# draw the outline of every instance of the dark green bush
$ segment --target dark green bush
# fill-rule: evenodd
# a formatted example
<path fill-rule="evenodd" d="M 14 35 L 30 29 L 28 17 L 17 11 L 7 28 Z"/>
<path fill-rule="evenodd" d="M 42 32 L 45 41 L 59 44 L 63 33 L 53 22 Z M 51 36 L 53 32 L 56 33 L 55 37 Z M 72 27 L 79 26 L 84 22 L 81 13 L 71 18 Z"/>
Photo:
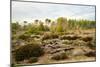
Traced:
<path fill-rule="evenodd" d="M 40 44 L 36 43 L 32 43 L 32 44 L 25 45 L 16 50 L 14 54 L 15 56 L 15 60 L 17 61 L 21 61 L 25 59 L 29 59 L 31 57 L 38 57 L 42 55 L 43 55 L 44 51 L 43 52 L 43 48 L 41 48 Z"/>

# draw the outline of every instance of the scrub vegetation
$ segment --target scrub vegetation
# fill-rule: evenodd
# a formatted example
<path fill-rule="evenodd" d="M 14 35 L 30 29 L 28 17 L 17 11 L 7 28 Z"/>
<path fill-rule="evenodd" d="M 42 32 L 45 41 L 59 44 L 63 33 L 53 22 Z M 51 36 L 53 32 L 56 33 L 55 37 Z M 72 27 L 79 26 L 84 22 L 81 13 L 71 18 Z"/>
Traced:
<path fill-rule="evenodd" d="M 46 18 L 45 21 L 37 19 L 32 22 L 24 21 L 21 25 L 19 21 L 13 22 L 11 22 L 11 29 L 12 35 L 11 40 L 12 38 L 12 45 L 11 43 L 12 48 L 12 52 L 13 62 L 15 64 L 40 64 L 57 63 L 68 62 L 85 61 L 94 61 L 96 56 L 96 42 L 95 33 L 96 23 L 95 21 L 79 19 L 68 19 L 65 17 L 58 17 L 57 19 L 53 20 Z"/>

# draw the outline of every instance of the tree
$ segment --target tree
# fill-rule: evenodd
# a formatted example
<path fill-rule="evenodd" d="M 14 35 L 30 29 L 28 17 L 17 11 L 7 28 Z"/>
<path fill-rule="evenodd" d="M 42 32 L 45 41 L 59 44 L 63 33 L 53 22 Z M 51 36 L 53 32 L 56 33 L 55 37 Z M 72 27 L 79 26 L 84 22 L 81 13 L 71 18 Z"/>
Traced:
<path fill-rule="evenodd" d="M 38 24 L 39 20 L 37 19 L 33 21 L 36 23 L 34 24 Z"/>
<path fill-rule="evenodd" d="M 44 22 L 39 22 L 38 30 L 40 31 L 44 31 L 45 29 L 43 23 Z"/>
<path fill-rule="evenodd" d="M 63 17 L 59 17 L 57 20 L 57 26 L 56 31 L 59 32 L 63 32 L 67 30 L 68 26 L 67 19 Z"/>
<path fill-rule="evenodd" d="M 51 23 L 50 30 L 52 32 L 56 32 L 56 23 L 54 21 Z"/>
<path fill-rule="evenodd" d="M 67 19 L 63 17 L 59 17 L 57 20 L 58 23 L 66 23 L 67 21 Z"/>
<path fill-rule="evenodd" d="M 45 18 L 45 21 L 48 25 L 51 21 L 51 20 L 47 18 L 46 20 Z"/>
<path fill-rule="evenodd" d="M 14 23 L 11 23 L 12 31 L 12 33 L 16 33 L 19 29 L 20 31 L 21 26 L 21 24 L 20 26 L 18 22 Z"/>
<path fill-rule="evenodd" d="M 27 21 L 23 21 L 24 25 L 24 31 L 26 29 L 26 25 L 28 22 Z"/>

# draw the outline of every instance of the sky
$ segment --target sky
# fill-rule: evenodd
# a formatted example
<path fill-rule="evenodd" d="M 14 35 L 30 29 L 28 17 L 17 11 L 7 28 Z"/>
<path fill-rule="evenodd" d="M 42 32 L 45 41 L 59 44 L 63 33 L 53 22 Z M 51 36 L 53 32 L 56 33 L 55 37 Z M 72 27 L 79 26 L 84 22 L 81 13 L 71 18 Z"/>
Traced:
<path fill-rule="evenodd" d="M 43 3 L 37 3 L 33 2 L 35 3 L 31 2 L 21 2 L 13 1 L 12 4 L 12 20 L 15 21 L 22 21 L 24 20 L 29 21 L 35 19 L 46 19 L 44 18 L 57 19 L 59 17 L 65 17 L 75 19 L 82 19 L 91 20 L 95 20 L 95 6 L 84 6 L 80 5 L 82 6 L 78 5 L 69 5 L 65 4 L 67 5 L 61 4 L 57 4 Z"/>

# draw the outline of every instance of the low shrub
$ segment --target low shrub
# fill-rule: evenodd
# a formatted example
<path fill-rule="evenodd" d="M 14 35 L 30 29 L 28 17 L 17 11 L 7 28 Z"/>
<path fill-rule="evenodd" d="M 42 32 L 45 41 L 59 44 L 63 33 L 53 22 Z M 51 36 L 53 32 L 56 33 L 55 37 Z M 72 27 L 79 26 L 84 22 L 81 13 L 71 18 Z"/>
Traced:
<path fill-rule="evenodd" d="M 33 57 L 29 59 L 29 63 L 34 63 L 38 61 L 38 57 Z"/>
<path fill-rule="evenodd" d="M 85 42 L 82 40 L 74 40 L 73 43 L 74 46 L 86 46 L 87 44 L 87 42 Z"/>
<path fill-rule="evenodd" d="M 75 36 L 67 35 L 63 35 L 65 36 L 61 36 L 60 39 L 63 40 L 67 40 L 65 39 L 70 40 L 75 40 L 80 38 L 80 36 L 73 35 Z"/>
<path fill-rule="evenodd" d="M 17 36 L 16 35 L 12 35 L 11 38 L 13 40 L 17 39 Z"/>
<path fill-rule="evenodd" d="M 31 43 L 26 45 L 25 45 L 17 49 L 16 50 L 14 54 L 15 56 L 15 60 L 17 61 L 21 61 L 25 59 L 29 59 L 31 57 L 38 57 L 42 55 L 43 55 L 44 51 L 43 52 L 43 48 L 41 48 L 40 44 L 36 43 Z"/>
<path fill-rule="evenodd" d="M 87 53 L 84 55 L 90 57 L 95 57 L 96 56 L 96 52 L 95 51 L 91 51 Z"/>
<path fill-rule="evenodd" d="M 92 37 L 89 36 L 81 38 L 81 40 L 82 40 L 86 42 L 90 41 L 94 38 Z"/>
<path fill-rule="evenodd" d="M 21 34 L 21 36 L 20 34 L 18 38 L 24 40 L 28 39 L 30 36 L 31 35 L 25 34 Z"/>
<path fill-rule="evenodd" d="M 42 40 L 50 39 L 54 39 L 60 37 L 56 34 L 52 33 L 45 33 L 43 36 Z"/>
<path fill-rule="evenodd" d="M 61 52 L 54 54 L 51 58 L 51 59 L 58 60 L 62 60 L 68 58 L 65 52 Z"/>
<path fill-rule="evenodd" d="M 92 40 L 92 41 L 87 42 L 87 46 L 92 49 L 96 49 L 96 40 Z"/>

